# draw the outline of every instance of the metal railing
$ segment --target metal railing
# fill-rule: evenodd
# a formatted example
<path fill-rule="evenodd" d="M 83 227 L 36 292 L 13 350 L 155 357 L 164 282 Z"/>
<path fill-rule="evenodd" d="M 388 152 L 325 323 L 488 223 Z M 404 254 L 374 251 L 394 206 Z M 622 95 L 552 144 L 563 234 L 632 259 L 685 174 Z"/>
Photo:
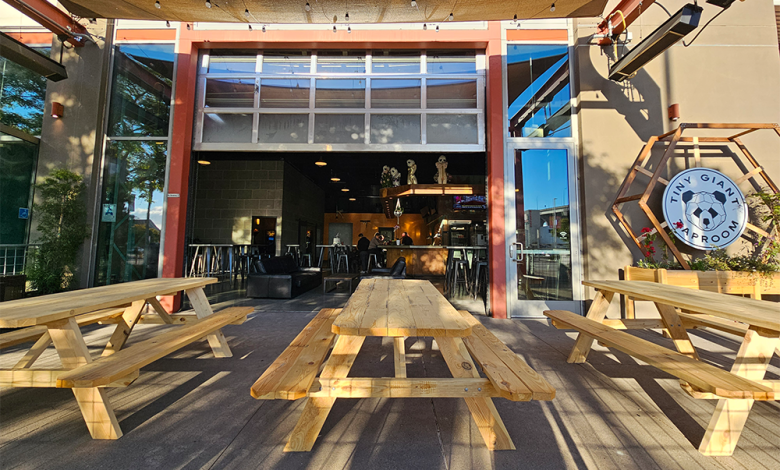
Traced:
<path fill-rule="evenodd" d="M 13 275 L 24 274 L 27 267 L 27 263 L 33 251 L 38 249 L 41 245 L 37 244 L 0 244 L 0 262 L 2 265 L 2 275 Z"/>

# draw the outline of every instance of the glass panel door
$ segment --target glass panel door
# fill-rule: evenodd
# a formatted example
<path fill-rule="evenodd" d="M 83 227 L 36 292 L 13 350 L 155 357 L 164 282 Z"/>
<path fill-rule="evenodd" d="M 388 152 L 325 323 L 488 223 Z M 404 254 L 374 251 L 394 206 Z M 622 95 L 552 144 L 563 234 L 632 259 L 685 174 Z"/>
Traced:
<path fill-rule="evenodd" d="M 510 148 L 510 155 L 514 156 L 513 186 L 514 194 L 508 212 L 509 255 L 510 259 L 508 278 L 509 310 L 511 317 L 540 316 L 545 309 L 562 309 L 579 312 L 580 305 L 579 244 L 577 230 L 577 219 L 576 188 L 570 175 L 574 174 L 571 158 L 572 150 L 564 145 L 559 148 Z"/>

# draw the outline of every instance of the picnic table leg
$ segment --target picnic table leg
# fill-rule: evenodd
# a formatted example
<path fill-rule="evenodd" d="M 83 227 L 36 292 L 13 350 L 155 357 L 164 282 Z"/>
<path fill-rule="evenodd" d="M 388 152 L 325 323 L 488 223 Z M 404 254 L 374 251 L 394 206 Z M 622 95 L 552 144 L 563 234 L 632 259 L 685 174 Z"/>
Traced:
<path fill-rule="evenodd" d="M 403 378 L 407 377 L 406 363 L 405 350 L 405 337 L 393 337 L 394 345 L 394 356 L 395 376 L 398 378 Z"/>
<path fill-rule="evenodd" d="M 108 356 L 117 352 L 124 346 L 133 328 L 141 317 L 141 313 L 146 304 L 147 300 L 136 300 L 124 312 L 119 321 L 107 345 L 101 356 Z"/>
<path fill-rule="evenodd" d="M 491 398 L 487 397 L 473 397 L 464 399 L 479 430 L 489 450 L 515 450 L 515 447 L 501 418 Z M 434 337 L 438 347 L 454 378 L 480 378 L 479 374 L 461 338 L 451 337 Z"/>
<path fill-rule="evenodd" d="M 48 347 L 51 343 L 51 337 L 48 331 L 38 339 L 25 355 L 13 368 L 16 369 L 21 369 L 30 368 L 32 365 Z"/>
<path fill-rule="evenodd" d="M 145 300 L 152 306 L 155 311 L 165 324 L 173 324 L 174 322 L 168 313 L 156 297 L 153 297 Z"/>
<path fill-rule="evenodd" d="M 303 411 L 285 447 L 283 452 L 296 452 L 311 451 L 322 427 L 336 399 L 328 397 L 308 397 Z M 365 339 L 363 336 L 354 336 L 340 335 L 337 340 L 321 374 L 320 378 L 346 378 Z"/>
<path fill-rule="evenodd" d="M 122 436 L 122 432 L 106 394 L 106 388 L 74 388 L 72 389 L 90 433 L 93 439 L 117 439 Z M 92 362 L 91 356 L 75 319 L 71 317 L 67 320 L 48 324 L 48 330 L 64 368 L 72 369 Z"/>
<path fill-rule="evenodd" d="M 670 336 L 679 352 L 694 359 L 699 360 L 698 354 L 691 342 L 686 329 L 683 325 L 681 320 L 674 307 L 668 305 L 655 302 L 655 305 L 659 312 L 663 323 Z"/>
<path fill-rule="evenodd" d="M 731 456 L 734 451 L 753 404 L 754 400 L 744 399 L 719 399 L 699 448 L 700 453 L 709 456 Z M 739 350 L 731 372 L 751 380 L 762 380 L 775 349 L 780 341 L 776 332 L 771 336 L 765 336 L 765 333 L 751 328 L 747 332 Z"/>
<path fill-rule="evenodd" d="M 185 290 L 196 314 L 197 318 L 201 319 L 213 314 L 213 311 L 204 292 L 202 287 Z M 221 330 L 218 330 L 208 335 L 207 339 L 213 351 L 215 357 L 232 357 L 232 352 L 229 347 L 228 343 Z"/>
<path fill-rule="evenodd" d="M 599 290 L 596 295 L 586 316 L 586 318 L 599 322 L 603 322 L 610 303 L 615 293 Z M 574 346 L 567 360 L 568 363 L 581 363 L 585 362 L 592 347 L 593 337 L 586 335 L 580 332 Z"/>

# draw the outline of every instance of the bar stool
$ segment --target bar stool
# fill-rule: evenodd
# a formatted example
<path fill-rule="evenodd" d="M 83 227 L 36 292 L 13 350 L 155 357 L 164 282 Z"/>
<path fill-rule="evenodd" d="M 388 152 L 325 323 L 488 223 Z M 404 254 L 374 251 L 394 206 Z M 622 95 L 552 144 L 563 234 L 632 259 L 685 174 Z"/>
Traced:
<path fill-rule="evenodd" d="M 341 247 L 337 251 L 337 255 L 336 272 L 340 272 L 340 268 L 343 260 L 344 261 L 345 273 L 351 272 L 350 271 L 349 256 L 348 252 L 345 248 Z"/>
<path fill-rule="evenodd" d="M 452 291 L 453 293 L 458 290 L 458 285 L 462 285 L 467 294 L 470 293 L 469 278 L 470 269 L 469 268 L 468 260 L 464 259 L 454 260 L 453 271 Z"/>
<path fill-rule="evenodd" d="M 305 266 L 310 267 L 312 266 L 312 256 L 310 253 L 306 253 L 301 255 L 300 262 L 301 267 Z"/>
<path fill-rule="evenodd" d="M 474 281 L 472 291 L 475 301 L 482 289 L 486 287 L 487 283 L 487 261 L 476 261 L 476 265 L 474 269 Z"/>
<path fill-rule="evenodd" d="M 373 268 L 377 268 L 379 267 L 377 255 L 376 253 L 370 253 L 367 267 L 367 271 L 370 272 L 372 271 L 372 262 L 373 264 Z"/>

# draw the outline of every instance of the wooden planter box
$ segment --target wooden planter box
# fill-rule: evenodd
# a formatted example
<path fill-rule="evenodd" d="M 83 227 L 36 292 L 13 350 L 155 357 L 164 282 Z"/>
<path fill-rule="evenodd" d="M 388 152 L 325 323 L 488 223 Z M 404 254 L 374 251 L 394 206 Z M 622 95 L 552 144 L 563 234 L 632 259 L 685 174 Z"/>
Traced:
<path fill-rule="evenodd" d="M 771 275 L 733 271 L 705 271 L 681 270 L 649 269 L 630 266 L 626 266 L 622 271 L 621 279 L 655 282 L 689 288 L 729 294 L 748 296 L 752 298 L 760 299 L 765 295 L 773 295 L 780 294 L 780 273 L 775 273 Z M 630 298 L 621 297 L 621 311 L 623 318 L 634 319 L 634 301 Z"/>

